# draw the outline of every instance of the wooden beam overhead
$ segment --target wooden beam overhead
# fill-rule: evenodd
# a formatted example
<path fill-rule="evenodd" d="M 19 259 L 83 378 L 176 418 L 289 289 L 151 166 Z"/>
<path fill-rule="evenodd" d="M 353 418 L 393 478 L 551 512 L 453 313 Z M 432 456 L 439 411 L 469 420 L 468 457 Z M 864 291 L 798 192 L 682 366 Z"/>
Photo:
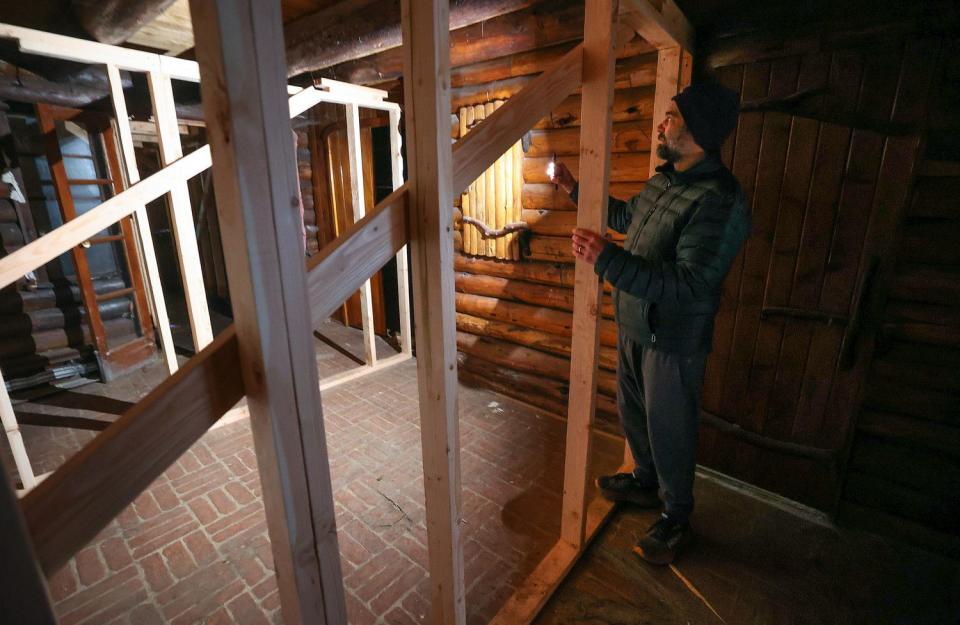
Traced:
<path fill-rule="evenodd" d="M 202 76 L 201 86 L 212 155 L 218 214 L 224 240 L 232 243 L 224 248 L 239 351 L 239 365 L 246 394 L 284 621 L 291 624 L 345 623 L 346 610 L 329 467 L 318 386 L 302 248 L 289 243 L 301 238 L 296 159 L 291 146 L 280 3 L 255 0 L 191 0 L 191 9 Z"/>
<path fill-rule="evenodd" d="M 126 41 L 145 25 L 151 22 L 165 12 L 175 0 L 71 0 L 72 12 L 89 35 L 99 42 L 110 44 L 119 44 Z"/>
<path fill-rule="evenodd" d="M 460 449 L 457 409 L 457 380 L 453 264 L 453 174 L 449 130 L 450 116 L 449 7 L 446 0 L 402 0 L 402 11 L 405 89 L 405 120 L 408 149 L 415 324 L 430 584 L 433 625 L 462 625 L 466 623 L 461 518 Z"/>
<path fill-rule="evenodd" d="M 284 32 L 287 43 L 288 75 L 292 76 L 329 67 L 376 53 L 400 47 L 402 41 L 400 6 L 395 0 L 344 0 L 320 11 L 295 19 L 284 26 Z M 451 0 L 449 10 L 449 30 L 458 29 L 525 8 L 533 4 L 533 0 Z"/>
<path fill-rule="evenodd" d="M 673 0 L 622 0 L 619 13 L 621 22 L 629 25 L 640 35 L 658 49 L 675 47 L 679 47 L 692 52 L 695 48 L 695 31 L 683 13 Z"/>

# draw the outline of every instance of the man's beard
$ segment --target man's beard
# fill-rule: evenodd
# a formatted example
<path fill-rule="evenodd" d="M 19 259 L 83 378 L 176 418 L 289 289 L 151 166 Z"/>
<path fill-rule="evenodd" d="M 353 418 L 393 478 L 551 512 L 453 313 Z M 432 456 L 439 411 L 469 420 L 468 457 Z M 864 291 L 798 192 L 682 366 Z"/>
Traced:
<path fill-rule="evenodd" d="M 660 142 L 657 147 L 656 153 L 659 158 L 668 163 L 672 164 L 677 162 L 682 157 L 678 150 L 669 146 L 665 141 L 665 137 L 661 134 L 658 138 Z"/>

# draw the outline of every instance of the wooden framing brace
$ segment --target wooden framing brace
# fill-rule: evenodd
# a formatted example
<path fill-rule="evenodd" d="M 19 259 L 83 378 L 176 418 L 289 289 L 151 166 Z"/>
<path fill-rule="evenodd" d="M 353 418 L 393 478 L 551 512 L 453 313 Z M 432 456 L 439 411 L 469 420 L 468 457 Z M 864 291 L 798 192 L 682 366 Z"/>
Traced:
<path fill-rule="evenodd" d="M 213 338 L 203 279 L 187 179 L 172 182 L 168 195 L 170 221 L 181 271 L 181 276 L 194 346 L 197 352 L 206 346 Z M 170 76 L 161 73 L 150 72 L 148 78 L 158 139 L 161 165 L 165 166 L 183 157 Z"/>
<path fill-rule="evenodd" d="M 450 106 L 449 7 L 446 1 L 401 0 L 404 58 L 406 121 L 414 295 L 418 304 L 414 309 L 417 338 L 417 361 L 431 601 L 431 622 L 437 625 L 466 625 L 463 548 L 461 529 L 460 447 L 457 406 L 456 336 L 453 273 L 453 183 L 459 172 L 453 169 L 449 135 Z M 481 171 L 496 159 L 495 155 L 477 171 Z"/>
<path fill-rule="evenodd" d="M 310 335 L 311 324 L 325 318 L 409 241 L 413 252 L 424 465 L 433 624 L 465 623 L 460 504 L 453 293 L 452 198 L 583 80 L 583 117 L 601 131 L 581 138 L 581 225 L 599 229 L 604 222 L 609 166 L 613 31 L 617 0 L 588 0 L 584 44 L 482 123 L 451 151 L 449 141 L 448 6 L 444 0 L 402 2 L 410 169 L 410 181 L 403 186 L 394 160 L 394 192 L 312 259 L 305 278 L 295 248 L 281 243 L 298 236 L 289 201 L 296 196 L 288 134 L 281 123 L 283 60 L 279 9 L 274 5 L 248 0 L 192 0 L 193 21 L 202 31 L 197 51 L 207 78 L 203 85 L 224 232 L 240 243 L 228 254 L 231 288 L 238 302 L 237 322 L 22 499 L 21 506 L 40 566 L 48 576 L 95 535 L 244 395 L 248 395 L 286 623 L 345 623 L 332 502 L 313 354 L 297 337 Z M 585 504 L 589 426 L 595 389 L 599 284 L 588 267 L 576 267 L 572 376 L 561 539 L 492 622 L 514 625 L 531 621 L 614 508 L 603 499 Z M 0 261 L 0 286 L 6 285 L 210 165 L 210 148 L 206 147 L 176 161 L 54 233 Z M 365 92 L 335 93 L 310 88 L 290 97 L 288 114 L 295 115 L 322 100 L 388 109 L 397 105 L 363 99 Z M 31 38 L 32 50 L 97 63 L 103 47 L 52 36 Z M 179 76 L 190 71 L 184 61 L 167 64 L 158 56 L 126 50 L 113 59 L 116 67 Z M 41 622 L 49 601 L 42 597 L 22 622 Z M 399 155 L 398 110 L 391 110 L 391 149 Z M 15 518 L 14 501 L 0 498 L 0 516 Z M 0 36 L 23 30 L 0 25 Z M 4 580 L 21 573 L 5 567 Z"/>
<path fill-rule="evenodd" d="M 284 619 L 287 623 L 341 623 L 347 619 L 328 459 L 317 380 L 316 357 L 312 342 L 302 338 L 312 336 L 303 259 L 299 246 L 284 244 L 299 237 L 299 199 L 296 161 L 290 148 L 289 109 L 284 92 L 286 63 L 281 40 L 270 35 L 283 31 L 279 5 L 252 0 L 192 0 L 191 5 L 197 56 L 201 65 L 203 104 L 212 153 L 214 181 L 218 196 L 217 208 L 223 236 L 235 244 L 224 247 L 238 343 L 239 363 L 246 395 Z"/>

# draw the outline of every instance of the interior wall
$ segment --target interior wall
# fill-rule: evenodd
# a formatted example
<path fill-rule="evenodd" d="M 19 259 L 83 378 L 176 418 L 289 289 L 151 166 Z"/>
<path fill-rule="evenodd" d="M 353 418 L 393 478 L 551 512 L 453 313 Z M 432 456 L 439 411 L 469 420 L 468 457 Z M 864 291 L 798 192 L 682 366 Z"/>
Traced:
<path fill-rule="evenodd" d="M 910 18 L 877 23 L 796 25 L 791 33 L 759 29 L 711 41 L 699 57 L 726 83 L 739 87 L 749 110 L 741 114 L 738 130 L 725 149 L 725 157 L 753 199 L 754 232 L 726 284 L 704 394 L 704 408 L 737 425 L 737 432 L 702 427 L 701 461 L 724 472 L 840 516 L 842 520 L 957 553 L 960 546 L 960 368 L 960 319 L 955 312 L 960 284 L 960 260 L 956 248 L 960 210 L 955 195 L 960 155 L 955 34 L 948 33 L 957 16 L 943 15 L 933 22 Z M 763 437 L 763 446 L 747 440 L 747 436 Z"/>

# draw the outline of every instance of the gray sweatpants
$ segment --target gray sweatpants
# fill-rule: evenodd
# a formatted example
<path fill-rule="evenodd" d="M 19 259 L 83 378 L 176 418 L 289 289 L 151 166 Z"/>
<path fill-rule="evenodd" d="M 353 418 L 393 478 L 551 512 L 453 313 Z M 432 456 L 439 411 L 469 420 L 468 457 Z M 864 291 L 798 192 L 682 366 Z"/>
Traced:
<path fill-rule="evenodd" d="M 687 522 L 693 508 L 693 484 L 695 467 L 701 392 L 707 355 L 702 353 L 687 356 L 657 350 L 635 342 L 621 332 L 619 340 L 618 403 L 621 423 L 636 463 L 634 475 L 644 486 L 659 486 L 667 514 L 679 522 Z"/>

